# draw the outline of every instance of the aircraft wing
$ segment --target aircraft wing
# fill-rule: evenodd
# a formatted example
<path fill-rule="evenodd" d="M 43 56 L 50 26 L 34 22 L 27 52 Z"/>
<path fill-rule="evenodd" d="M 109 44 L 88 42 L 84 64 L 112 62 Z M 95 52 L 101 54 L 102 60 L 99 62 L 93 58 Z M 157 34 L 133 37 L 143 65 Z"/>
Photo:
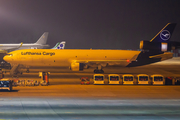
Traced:
<path fill-rule="evenodd" d="M 75 60 L 71 62 L 79 63 L 83 63 L 89 66 L 100 65 L 104 67 L 108 65 L 120 65 L 124 66 L 125 64 L 125 66 L 129 64 L 131 62 L 128 60 Z"/>
<path fill-rule="evenodd" d="M 89 66 L 98 65 L 100 65 L 104 67 L 108 65 L 113 65 L 126 66 L 133 61 L 137 61 L 136 60 L 138 56 L 138 54 L 134 55 L 131 59 L 126 59 L 112 60 L 74 60 L 70 62 L 75 63 L 83 63 Z"/>
<path fill-rule="evenodd" d="M 130 63 L 133 61 L 137 61 L 136 60 L 138 56 L 138 54 L 136 54 L 130 59 L 126 59 L 112 60 L 73 60 L 73 62 L 80 63 L 91 63 L 95 64 L 106 63 L 112 63 L 110 64 L 116 63 L 114 64 L 119 63 L 117 64 L 125 63 L 129 64 Z"/>
<path fill-rule="evenodd" d="M 19 49 L 21 46 L 22 48 L 23 43 L 22 41 L 18 47 L 11 47 L 4 50 L 5 51 L 9 51 L 7 52 L 12 51 Z"/>
<path fill-rule="evenodd" d="M 165 53 L 152 56 L 149 56 L 149 58 L 161 58 L 161 60 L 164 60 L 169 59 L 173 57 L 173 53 L 169 52 L 165 52 Z"/>
<path fill-rule="evenodd" d="M 18 48 L 22 47 L 23 43 L 22 41 L 20 45 Z"/>
<path fill-rule="evenodd" d="M 104 62 L 102 63 L 107 62 L 127 62 L 129 60 L 73 60 L 73 62 L 80 63 L 101 63 Z"/>
<path fill-rule="evenodd" d="M 13 49 L 9 49 L 7 50 L 13 51 L 20 48 L 21 46 L 22 48 L 23 43 L 22 41 L 19 47 L 11 48 Z"/>

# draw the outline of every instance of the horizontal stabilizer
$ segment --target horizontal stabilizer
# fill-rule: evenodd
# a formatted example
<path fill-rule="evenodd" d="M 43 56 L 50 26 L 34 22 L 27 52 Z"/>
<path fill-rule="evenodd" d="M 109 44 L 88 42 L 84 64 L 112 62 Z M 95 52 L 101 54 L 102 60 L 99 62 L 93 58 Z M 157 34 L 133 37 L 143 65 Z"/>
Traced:
<path fill-rule="evenodd" d="M 173 57 L 173 53 L 169 52 L 165 52 L 165 53 L 152 56 L 149 56 L 149 58 L 161 58 L 161 62 L 163 60 L 169 59 Z"/>

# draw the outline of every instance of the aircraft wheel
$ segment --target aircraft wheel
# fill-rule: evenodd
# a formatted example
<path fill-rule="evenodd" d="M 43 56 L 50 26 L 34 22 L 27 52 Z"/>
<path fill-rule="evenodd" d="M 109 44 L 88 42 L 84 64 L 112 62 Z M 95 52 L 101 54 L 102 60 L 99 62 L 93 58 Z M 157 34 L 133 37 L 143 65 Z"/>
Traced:
<path fill-rule="evenodd" d="M 100 73 L 104 73 L 104 71 L 102 70 L 100 70 Z"/>
<path fill-rule="evenodd" d="M 26 73 L 29 73 L 29 70 L 27 70 Z"/>
<path fill-rule="evenodd" d="M 96 69 L 95 68 L 94 73 L 98 73 L 98 70 Z"/>
<path fill-rule="evenodd" d="M 100 70 L 95 69 L 94 72 L 95 73 L 104 73 L 104 71 L 102 69 Z"/>

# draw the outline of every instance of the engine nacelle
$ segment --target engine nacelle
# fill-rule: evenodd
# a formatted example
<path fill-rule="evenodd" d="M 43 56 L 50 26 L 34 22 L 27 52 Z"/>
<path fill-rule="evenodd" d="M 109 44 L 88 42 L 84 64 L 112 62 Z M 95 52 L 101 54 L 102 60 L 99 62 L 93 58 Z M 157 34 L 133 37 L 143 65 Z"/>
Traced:
<path fill-rule="evenodd" d="M 84 67 L 84 64 L 82 63 L 71 63 L 71 65 L 70 69 L 73 71 L 82 71 Z"/>
<path fill-rule="evenodd" d="M 163 52 L 171 50 L 171 48 L 169 44 L 170 43 L 160 42 L 156 42 L 144 41 L 140 41 L 140 49 L 147 50 L 162 51 Z"/>

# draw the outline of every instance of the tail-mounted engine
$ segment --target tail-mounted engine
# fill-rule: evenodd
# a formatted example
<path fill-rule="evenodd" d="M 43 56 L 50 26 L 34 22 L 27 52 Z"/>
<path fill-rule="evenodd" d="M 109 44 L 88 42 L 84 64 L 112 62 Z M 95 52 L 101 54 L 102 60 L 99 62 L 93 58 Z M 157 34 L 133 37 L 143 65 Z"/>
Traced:
<path fill-rule="evenodd" d="M 168 42 L 156 42 L 144 41 L 140 41 L 140 49 L 147 50 L 160 51 L 164 52 L 169 51 L 171 50 L 180 48 L 180 42 L 175 42 L 171 41 L 167 43 Z"/>
<path fill-rule="evenodd" d="M 84 64 L 82 63 L 71 63 L 70 69 L 73 71 L 82 71 L 84 67 Z"/>

